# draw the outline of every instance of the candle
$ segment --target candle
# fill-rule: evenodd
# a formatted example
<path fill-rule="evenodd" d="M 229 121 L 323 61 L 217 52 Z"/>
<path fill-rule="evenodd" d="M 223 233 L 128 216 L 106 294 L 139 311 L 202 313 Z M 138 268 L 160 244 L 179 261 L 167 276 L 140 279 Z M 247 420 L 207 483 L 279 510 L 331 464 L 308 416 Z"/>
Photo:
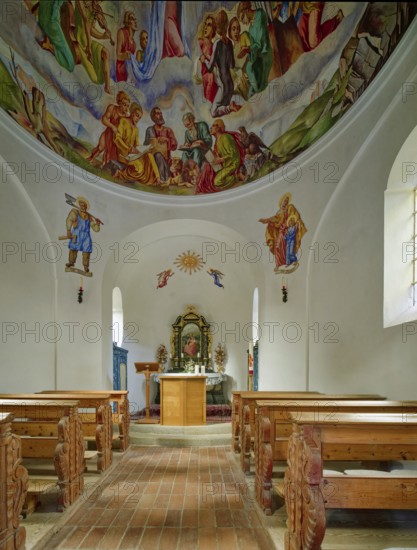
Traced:
<path fill-rule="evenodd" d="M 205 375 L 205 365 L 201 365 L 201 374 L 204 375 Z"/>
<path fill-rule="evenodd" d="M 199 373 L 199 366 L 197 363 L 195 366 L 195 375 L 198 375 Z"/>

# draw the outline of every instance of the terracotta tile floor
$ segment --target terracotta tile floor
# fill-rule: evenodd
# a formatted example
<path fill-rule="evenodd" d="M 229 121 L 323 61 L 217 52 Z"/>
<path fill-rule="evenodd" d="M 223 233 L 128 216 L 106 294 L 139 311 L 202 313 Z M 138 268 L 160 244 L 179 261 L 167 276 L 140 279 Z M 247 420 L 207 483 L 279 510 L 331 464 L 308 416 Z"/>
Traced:
<path fill-rule="evenodd" d="M 83 492 L 85 501 L 52 538 L 44 546 L 45 550 L 68 550 L 79 549 L 114 550 L 118 549 L 165 550 L 271 550 L 274 546 L 258 515 L 251 485 L 248 485 L 230 448 L 226 447 L 191 447 L 185 448 L 131 447 L 100 485 L 95 485 Z"/>

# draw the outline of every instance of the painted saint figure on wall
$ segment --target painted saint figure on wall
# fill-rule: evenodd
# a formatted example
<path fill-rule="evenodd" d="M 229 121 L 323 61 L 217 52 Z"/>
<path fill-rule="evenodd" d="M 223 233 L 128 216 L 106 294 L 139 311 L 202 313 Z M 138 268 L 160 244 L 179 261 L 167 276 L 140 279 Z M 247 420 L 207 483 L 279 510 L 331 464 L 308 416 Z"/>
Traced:
<path fill-rule="evenodd" d="M 75 199 L 66 194 L 67 202 L 73 206 L 66 219 L 66 228 L 67 232 L 66 237 L 60 237 L 60 239 L 69 239 L 69 257 L 66 266 L 66 271 L 74 272 L 88 276 L 93 276 L 89 269 L 90 257 L 92 250 L 91 228 L 95 232 L 99 232 L 102 221 L 88 212 L 89 206 L 89 202 L 84 196 L 79 196 Z M 75 268 L 78 252 L 82 252 L 82 261 L 84 272 Z"/>
<path fill-rule="evenodd" d="M 269 218 L 262 218 L 258 221 L 267 225 L 265 234 L 266 242 L 271 253 L 275 259 L 275 266 L 274 271 L 277 273 L 289 273 L 295 271 L 298 266 L 298 261 L 297 254 L 303 237 L 307 230 L 298 211 L 291 202 L 291 193 L 286 193 L 279 199 L 279 209 L 276 214 Z"/>

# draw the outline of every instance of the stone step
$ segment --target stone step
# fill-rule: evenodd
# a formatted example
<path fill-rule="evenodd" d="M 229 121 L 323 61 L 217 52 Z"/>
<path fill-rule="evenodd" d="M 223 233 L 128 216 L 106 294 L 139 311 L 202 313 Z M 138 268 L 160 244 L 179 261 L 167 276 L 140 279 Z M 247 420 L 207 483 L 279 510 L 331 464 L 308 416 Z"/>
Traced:
<path fill-rule="evenodd" d="M 158 424 L 135 423 L 133 420 L 130 425 L 130 432 L 131 436 L 139 433 L 142 434 L 150 434 L 148 433 L 178 435 L 183 434 L 188 435 L 211 434 L 227 434 L 231 436 L 232 431 L 231 427 L 231 423 L 217 423 L 194 426 L 170 426 Z"/>
<path fill-rule="evenodd" d="M 130 440 L 132 445 L 158 446 L 173 447 L 207 446 L 226 446 L 231 445 L 231 423 L 218 423 L 202 426 L 162 426 L 158 424 L 131 424 L 130 431 Z"/>

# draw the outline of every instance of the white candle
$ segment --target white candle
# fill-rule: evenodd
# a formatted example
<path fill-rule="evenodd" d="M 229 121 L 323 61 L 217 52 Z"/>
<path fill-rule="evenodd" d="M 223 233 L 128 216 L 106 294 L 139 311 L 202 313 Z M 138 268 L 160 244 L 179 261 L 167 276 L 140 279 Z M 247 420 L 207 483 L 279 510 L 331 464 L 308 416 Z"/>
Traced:
<path fill-rule="evenodd" d="M 195 366 L 195 375 L 198 375 L 199 373 L 199 366 L 197 363 Z"/>
<path fill-rule="evenodd" d="M 204 375 L 205 375 L 205 365 L 201 365 L 201 374 Z"/>

